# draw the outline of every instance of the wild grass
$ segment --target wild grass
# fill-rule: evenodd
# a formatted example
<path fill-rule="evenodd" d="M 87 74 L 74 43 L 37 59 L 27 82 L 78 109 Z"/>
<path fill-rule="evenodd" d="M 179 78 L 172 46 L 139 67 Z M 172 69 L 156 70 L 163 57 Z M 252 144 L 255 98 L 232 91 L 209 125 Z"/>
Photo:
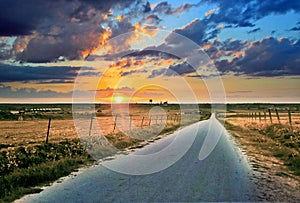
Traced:
<path fill-rule="evenodd" d="M 269 123 L 265 124 L 261 124 L 253 122 L 246 122 L 241 125 L 237 125 L 237 123 L 232 124 L 227 122 L 226 124 L 226 128 L 234 132 L 248 136 L 248 140 L 253 141 L 252 145 L 258 149 L 258 153 L 264 151 L 268 156 L 272 156 L 277 158 L 281 160 L 295 175 L 300 176 L 300 127 L 292 127 L 288 125 L 280 124 L 271 124 Z"/>
<path fill-rule="evenodd" d="M 10 148 L 6 151 L 2 151 L 0 155 L 0 161 L 1 165 L 0 174 L 0 201 L 5 201 L 3 202 L 11 201 L 25 194 L 38 191 L 38 189 L 33 187 L 53 181 L 63 176 L 66 176 L 81 165 L 92 161 L 89 155 L 85 152 L 84 148 L 80 145 L 79 140 L 67 141 L 54 144 L 46 144 L 29 147 L 24 147 Z"/>
<path fill-rule="evenodd" d="M 2 149 L 0 152 L 0 202 L 10 202 L 26 194 L 40 191 L 39 186 L 49 183 L 59 178 L 67 175 L 82 165 L 92 162 L 93 160 L 86 150 L 84 146 L 82 146 L 79 139 L 71 139 L 63 141 L 48 143 L 49 144 L 40 143 L 16 145 L 0 145 Z M 107 134 L 106 137 L 114 146 L 120 150 L 131 147 L 138 147 L 140 143 L 149 138 L 168 133 L 173 132 L 179 128 L 196 122 L 200 120 L 199 115 L 186 120 L 168 123 L 164 126 L 157 124 L 132 130 L 130 133 L 134 133 L 138 136 L 142 136 L 141 139 L 136 139 L 126 134 L 127 133 L 118 132 Z M 210 118 L 210 113 L 206 113 L 201 119 L 202 120 Z"/>

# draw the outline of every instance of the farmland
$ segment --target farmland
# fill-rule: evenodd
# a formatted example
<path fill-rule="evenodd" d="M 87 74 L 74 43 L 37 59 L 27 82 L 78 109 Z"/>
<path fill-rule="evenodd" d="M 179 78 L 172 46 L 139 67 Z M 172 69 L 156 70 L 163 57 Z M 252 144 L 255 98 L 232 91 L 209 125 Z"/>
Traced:
<path fill-rule="evenodd" d="M 0 196 L 1 201 L 11 201 L 24 194 L 40 190 L 34 187 L 55 180 L 60 177 L 68 174 L 77 168 L 84 164 L 93 163 L 93 158 L 86 152 L 86 145 L 82 145 L 82 138 L 77 134 L 76 127 L 72 118 L 72 110 L 71 105 L 66 104 L 58 105 L 53 104 L 49 105 L 36 104 L 34 105 L 25 104 L 19 105 L 0 105 L 0 130 L 0 152 L 1 168 L 0 173 L 1 191 L 5 191 Z M 174 131 L 180 127 L 200 120 L 209 118 L 210 114 L 209 108 L 202 108 L 201 113 L 186 105 L 183 112 L 179 105 L 173 105 L 163 106 L 155 104 L 151 105 L 131 105 L 127 114 L 123 112 L 113 115 L 109 105 L 96 105 L 94 111 L 94 116 L 88 119 L 86 126 L 101 126 L 101 132 L 112 145 L 120 150 L 128 150 L 128 148 L 141 147 L 146 144 L 148 139 L 155 140 L 169 132 Z M 89 132 L 84 136 L 99 137 L 99 132 L 91 128 Z M 109 155 L 112 152 L 103 152 L 99 158 Z M 46 142 L 46 137 L 48 133 L 48 142 Z M 85 115 L 86 111 L 81 114 Z"/>
<path fill-rule="evenodd" d="M 181 127 L 197 121 L 209 118 L 211 105 L 205 104 L 198 105 L 200 112 L 192 105 L 182 105 L 170 104 L 165 106 L 157 104 L 130 104 L 128 109 L 122 107 L 121 103 L 117 112 L 112 112 L 111 106 L 106 104 L 97 105 L 91 110 L 87 104 L 87 111 L 75 112 L 79 115 L 79 123 L 82 115 L 82 121 L 85 127 L 84 135 L 78 133 L 79 126 L 74 124 L 71 104 L 0 104 L 0 130 L 1 188 L 1 201 L 11 201 L 27 193 L 39 191 L 36 187 L 48 183 L 68 174 L 79 167 L 94 162 L 93 157 L 87 151 L 87 146 L 84 142 L 86 138 L 93 139 L 103 135 L 115 147 L 119 150 L 129 151 L 134 148 L 142 147 Z M 240 147 L 248 156 L 255 171 L 273 177 L 273 182 L 279 182 L 295 185 L 291 188 L 299 187 L 300 165 L 299 151 L 300 143 L 300 105 L 294 104 L 227 104 L 227 113 L 217 111 L 218 118 L 226 121 L 225 127 L 229 130 Z M 262 189 L 269 187 L 270 183 L 269 179 L 260 178 L 258 181 Z M 100 154 L 100 158 L 115 152 L 108 151 Z M 48 133 L 48 143 L 45 142 Z"/>
<path fill-rule="evenodd" d="M 268 106 L 265 108 L 259 108 L 259 104 L 249 109 L 242 106 L 233 105 L 231 109 L 229 106 L 225 126 L 229 131 L 239 145 L 242 150 L 246 153 L 255 172 L 258 177 L 256 181 L 258 186 L 264 193 L 264 194 L 269 201 L 283 201 L 289 198 L 293 199 L 299 194 L 300 186 L 300 120 L 299 105 L 296 104 L 292 105 L 281 105 L 280 107 Z"/>

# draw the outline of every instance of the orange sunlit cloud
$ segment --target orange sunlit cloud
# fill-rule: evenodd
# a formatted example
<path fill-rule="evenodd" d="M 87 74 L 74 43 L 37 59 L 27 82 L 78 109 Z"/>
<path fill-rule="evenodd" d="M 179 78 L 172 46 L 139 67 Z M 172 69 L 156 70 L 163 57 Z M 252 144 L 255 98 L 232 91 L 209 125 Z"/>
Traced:
<path fill-rule="evenodd" d="M 212 46 L 213 45 L 209 43 L 202 46 L 202 48 L 206 50 L 210 49 Z"/>
<path fill-rule="evenodd" d="M 174 59 L 169 58 L 171 59 L 162 60 L 158 62 L 155 62 L 154 65 L 160 66 L 164 66 L 173 64 L 175 62 Z"/>
<path fill-rule="evenodd" d="M 140 33 L 149 37 L 153 37 L 156 33 L 157 28 L 152 26 L 147 25 L 143 25 L 140 23 L 136 23 L 135 25 L 134 23 L 135 32 L 138 32 L 140 35 Z"/>
<path fill-rule="evenodd" d="M 112 20 L 119 21 L 123 21 L 124 17 L 124 15 L 118 15 L 117 17 Z"/>
<path fill-rule="evenodd" d="M 82 53 L 81 53 L 84 58 L 91 54 L 92 53 L 93 53 L 100 50 L 101 49 L 103 49 L 103 45 L 105 45 L 107 41 L 108 41 L 112 34 L 108 29 L 104 29 L 103 33 L 101 33 L 101 34 L 98 38 L 98 42 L 96 42 L 95 46 L 89 49 L 83 50 Z"/>
<path fill-rule="evenodd" d="M 218 8 L 214 9 L 212 9 L 206 12 L 205 15 L 207 17 L 213 14 L 220 9 Z"/>

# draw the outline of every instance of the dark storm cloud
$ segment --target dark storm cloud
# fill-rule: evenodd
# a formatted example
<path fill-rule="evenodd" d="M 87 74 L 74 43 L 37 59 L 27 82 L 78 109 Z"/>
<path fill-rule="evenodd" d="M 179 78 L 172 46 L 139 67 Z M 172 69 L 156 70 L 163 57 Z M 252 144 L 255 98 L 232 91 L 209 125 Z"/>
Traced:
<path fill-rule="evenodd" d="M 65 92 L 67 93 L 53 91 L 51 90 L 43 90 L 39 91 L 33 88 L 13 88 L 10 86 L 2 85 L 0 83 L 0 94 L 2 98 L 23 98 L 21 99 L 28 98 L 71 98 L 72 96 L 72 92 Z"/>
<path fill-rule="evenodd" d="M 148 16 L 144 19 L 149 23 L 154 24 L 158 24 L 162 21 L 157 15 L 153 14 Z"/>
<path fill-rule="evenodd" d="M 189 10 L 192 7 L 198 6 L 199 4 L 200 3 L 196 4 L 185 3 L 181 5 L 176 8 L 173 8 L 172 4 L 170 4 L 166 1 L 158 3 L 153 9 L 152 12 L 155 13 L 160 13 L 168 15 L 180 14 L 184 12 Z"/>
<path fill-rule="evenodd" d="M 62 79 L 60 80 L 52 80 L 40 81 L 34 83 L 36 84 L 73 84 L 74 82 L 74 80 L 66 80 Z"/>
<path fill-rule="evenodd" d="M 211 26 L 210 27 L 209 22 L 207 19 L 201 20 L 199 19 L 195 19 L 195 20 L 191 22 L 183 28 L 177 29 L 176 28 L 173 32 L 178 33 L 176 34 L 182 35 L 195 42 L 195 43 L 200 44 L 208 40 L 207 37 L 208 37 L 206 32 Z M 175 35 L 169 35 L 165 40 L 167 44 L 171 44 L 178 43 Z"/>
<path fill-rule="evenodd" d="M 257 32 L 261 30 L 260 28 L 256 28 L 254 29 L 253 29 L 247 32 L 249 34 Z"/>
<path fill-rule="evenodd" d="M 212 4 L 216 4 L 219 8 L 219 12 L 215 13 L 210 16 L 210 20 L 216 23 L 225 23 L 235 25 L 239 27 L 253 27 L 255 21 L 264 17 L 271 14 L 284 14 L 290 11 L 300 11 L 300 1 L 280 0 L 281 1 L 266 0 L 262 1 L 254 0 L 251 1 L 247 0 L 232 1 L 216 0 L 205 0 L 201 1 Z"/>
<path fill-rule="evenodd" d="M 63 0 L 59 1 L 39 0 L 0 0 L 0 6 L 1 10 L 0 15 L 0 35 L 5 36 L 27 35 L 30 34 L 34 31 L 40 29 L 42 25 L 46 21 L 50 21 L 55 24 L 55 20 L 63 18 L 70 19 L 74 18 L 80 21 L 88 20 L 92 16 L 87 12 L 92 8 L 100 11 L 104 13 L 108 11 L 112 8 L 117 7 L 121 8 L 128 7 L 132 3 L 136 1 L 132 0 L 124 0 L 120 1 L 114 0 L 107 1 L 97 0 L 92 0 L 84 1 L 86 0 L 73 1 Z"/>
<path fill-rule="evenodd" d="M 78 59 L 78 57 L 82 56 L 82 53 L 87 50 L 91 50 L 97 47 L 101 38 L 101 33 L 105 31 L 100 28 L 95 30 L 95 27 L 91 27 L 87 24 L 82 24 L 80 25 L 69 25 L 67 26 L 69 30 L 64 31 L 55 36 L 39 36 L 30 40 L 27 45 L 24 51 L 17 53 L 16 56 L 17 60 L 36 63 L 49 62 L 57 60 L 61 56 L 70 60 Z"/>
<path fill-rule="evenodd" d="M 214 61 L 216 62 L 214 63 L 216 67 L 220 73 L 221 74 L 225 74 L 229 72 L 239 72 L 238 68 L 236 67 L 235 62 L 238 59 L 234 59 L 234 61 L 230 62 L 228 60 L 224 60 L 225 59 L 221 60 Z"/>
<path fill-rule="evenodd" d="M 214 12 L 203 19 L 196 19 L 191 22 L 182 28 L 175 29 L 173 32 L 184 36 L 202 46 L 208 45 L 205 51 L 215 63 L 221 74 L 231 72 L 238 75 L 242 74 L 264 76 L 288 75 L 299 74 L 299 70 L 295 67 L 299 66 L 299 42 L 295 43 L 286 39 L 282 40 L 271 38 L 256 42 L 250 46 L 249 42 L 229 39 L 222 42 L 215 40 L 222 28 L 230 27 L 254 27 L 256 21 L 268 15 L 275 14 L 284 14 L 290 11 L 300 11 L 300 2 L 284 0 L 275 2 L 270 0 L 262 1 L 253 1 L 243 0 L 239 1 L 207 0 L 201 1 L 217 6 Z M 178 41 L 176 35 L 169 35 L 162 46 L 168 47 L 169 46 L 181 48 L 180 41 Z M 247 33 L 253 33 L 258 32 L 261 28 L 254 28 Z M 159 5 L 161 9 L 167 6 L 166 3 Z M 290 30 L 293 31 L 298 31 L 298 26 Z M 218 29 L 221 23 L 223 27 Z"/>
<path fill-rule="evenodd" d="M 147 77 L 149 78 L 154 78 L 165 74 L 167 70 L 167 68 L 161 68 L 163 69 L 153 70 L 152 70 L 151 74 Z"/>
<path fill-rule="evenodd" d="M 219 46 L 220 48 L 220 50 L 229 51 L 239 51 L 243 49 L 247 46 L 247 41 L 243 41 L 234 39 L 228 39 L 223 42 L 214 41 L 214 46 Z M 216 43 L 221 43 L 218 45 L 216 45 Z"/>
<path fill-rule="evenodd" d="M 190 39 L 200 45 L 207 43 L 208 40 L 216 38 L 220 32 L 220 29 L 217 29 L 217 25 L 225 23 L 224 28 L 236 27 L 254 27 L 257 20 L 268 15 L 273 14 L 283 14 L 289 11 L 300 11 L 300 5 L 299 1 L 291 1 L 287 0 L 277 1 L 269 0 L 261 2 L 262 1 L 253 1 L 243 0 L 237 1 L 209 0 L 205 0 L 200 3 L 207 3 L 212 5 L 216 5 L 217 9 L 210 15 L 203 19 L 197 19 L 191 22 L 183 28 L 175 29 L 174 32 L 182 35 Z M 159 4 L 152 10 L 158 10 L 161 12 L 167 12 L 170 10 L 170 6 L 167 2 L 163 2 Z M 167 37 L 166 42 L 168 44 L 174 44 L 178 43 L 170 37 Z M 258 27 L 248 32 L 249 33 L 256 32 L 260 30 Z"/>
<path fill-rule="evenodd" d="M 37 80 L 74 80 L 77 75 L 77 74 L 80 69 L 80 67 L 61 66 L 39 66 L 35 67 L 27 66 L 17 66 L 0 63 L 0 82 L 21 82 Z M 92 68 L 83 68 L 87 70 Z"/>
<path fill-rule="evenodd" d="M 51 16 L 51 11 L 47 9 L 49 5 L 49 1 L 33 0 L 13 0 L 9 1 L 5 0 L 0 0 L 0 6 L 1 10 L 0 15 L 0 36 L 8 36 L 27 35 L 32 33 L 39 25 L 44 19 Z"/>
<path fill-rule="evenodd" d="M 239 60 L 235 63 L 239 68 L 241 72 L 248 75 L 261 76 L 268 76 L 291 75 L 299 75 L 300 73 L 299 65 L 300 65 L 299 59 L 300 51 L 300 40 L 296 43 L 292 42 L 287 39 L 282 39 L 278 40 L 274 38 L 269 38 L 261 41 L 255 42 L 250 48 L 245 51 L 245 56 Z"/>
<path fill-rule="evenodd" d="M 165 76 L 169 77 L 174 76 L 180 76 L 185 75 L 187 74 L 196 72 L 196 70 L 190 65 L 186 62 L 182 62 L 177 64 L 171 65 L 167 68 L 163 68 L 155 70 L 152 70 L 151 74 L 147 77 L 149 78 L 153 78 L 161 76 Z"/>
<path fill-rule="evenodd" d="M 11 46 L 9 46 L 7 42 L 3 41 L 0 41 L 0 60 L 5 60 L 10 58 L 11 56 L 11 50 L 10 52 Z"/>
<path fill-rule="evenodd" d="M 82 58 L 88 51 L 101 47 L 102 35 L 106 30 L 100 25 L 108 20 L 105 16 L 109 14 L 111 9 L 121 10 L 137 4 L 140 6 L 144 5 L 138 1 L 134 0 L 117 1 L 115 0 L 111 1 L 93 0 L 86 1 L 82 0 L 73 1 L 65 0 L 58 1 L 38 0 L 12 0 L 10 1 L 0 0 L 0 5 L 1 9 L 0 16 L 0 36 L 18 36 L 14 46 L 13 52 L 17 60 L 36 63 L 43 62 L 49 62 L 54 61 L 61 56 L 70 60 Z"/>
<path fill-rule="evenodd" d="M 174 65 L 170 65 L 165 74 L 165 76 L 169 76 L 184 75 L 190 73 L 196 72 L 196 70 L 186 62 L 185 62 L 178 64 Z"/>
<path fill-rule="evenodd" d="M 288 30 L 291 31 L 300 31 L 300 26 L 296 27 L 294 27 Z"/>
<path fill-rule="evenodd" d="M 147 1 L 146 5 L 144 5 L 144 13 L 147 13 L 151 11 L 151 7 L 149 2 Z"/>
<path fill-rule="evenodd" d="M 159 57 L 161 59 L 168 59 L 172 58 L 175 59 L 179 59 L 179 58 L 169 53 L 161 52 L 156 50 L 156 48 L 155 48 L 147 47 L 149 48 L 139 51 L 135 51 L 129 54 L 123 56 L 126 57 L 134 57 L 138 59 L 142 59 L 146 57 L 146 56 L 153 57 Z M 153 49 L 155 50 L 152 50 Z"/>
<path fill-rule="evenodd" d="M 245 49 L 245 53 L 243 57 L 238 58 L 234 58 L 230 61 L 225 59 L 221 60 L 215 60 L 215 64 L 219 71 L 222 73 L 232 72 L 236 75 L 241 75 L 241 74 L 253 76 L 265 76 L 263 77 L 281 76 L 300 75 L 299 63 L 300 47 L 300 42 L 294 42 L 287 39 L 282 39 L 268 38 L 261 41 L 257 41 L 251 44 L 251 46 Z"/>
<path fill-rule="evenodd" d="M 112 35 L 111 38 L 118 36 L 127 32 L 129 32 L 134 31 L 134 27 L 130 21 L 130 19 L 125 17 L 122 21 L 116 22 L 109 22 L 109 27 L 110 27 L 112 31 Z M 125 39 L 122 39 L 124 44 L 125 40 Z M 123 37 L 128 37 L 126 36 L 120 36 Z M 129 34 L 128 38 L 130 36 Z M 117 41 L 119 40 L 114 40 Z"/>

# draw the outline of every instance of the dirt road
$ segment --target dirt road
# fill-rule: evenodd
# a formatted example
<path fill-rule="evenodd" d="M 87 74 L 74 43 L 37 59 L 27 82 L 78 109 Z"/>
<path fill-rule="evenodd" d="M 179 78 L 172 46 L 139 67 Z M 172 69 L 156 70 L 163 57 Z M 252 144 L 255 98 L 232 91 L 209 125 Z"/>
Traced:
<path fill-rule="evenodd" d="M 258 195 L 255 186 L 252 182 L 252 172 L 245 157 L 233 142 L 226 130 L 222 127 L 218 126 L 216 119 L 212 118 L 210 120 L 200 122 L 184 128 L 175 133 L 148 145 L 143 148 L 135 150 L 128 155 L 117 155 L 114 160 L 107 160 L 94 166 L 83 169 L 45 188 L 41 193 L 25 196 L 17 202 L 164 202 L 225 201 L 258 201 Z M 191 146 L 177 162 L 166 169 L 147 175 L 128 175 L 115 172 L 102 165 L 122 165 L 125 161 L 130 170 L 146 170 L 154 166 L 145 162 L 141 167 L 135 158 L 130 158 L 136 155 L 156 154 L 172 145 L 164 159 L 157 159 L 158 162 L 163 164 L 168 158 L 176 157 L 178 152 L 186 145 L 185 140 L 191 140 Z M 219 128 L 223 128 L 221 137 L 216 146 L 209 156 L 203 160 L 199 160 L 199 152 L 205 139 L 209 126 Z M 195 138 L 191 132 L 196 130 Z"/>

